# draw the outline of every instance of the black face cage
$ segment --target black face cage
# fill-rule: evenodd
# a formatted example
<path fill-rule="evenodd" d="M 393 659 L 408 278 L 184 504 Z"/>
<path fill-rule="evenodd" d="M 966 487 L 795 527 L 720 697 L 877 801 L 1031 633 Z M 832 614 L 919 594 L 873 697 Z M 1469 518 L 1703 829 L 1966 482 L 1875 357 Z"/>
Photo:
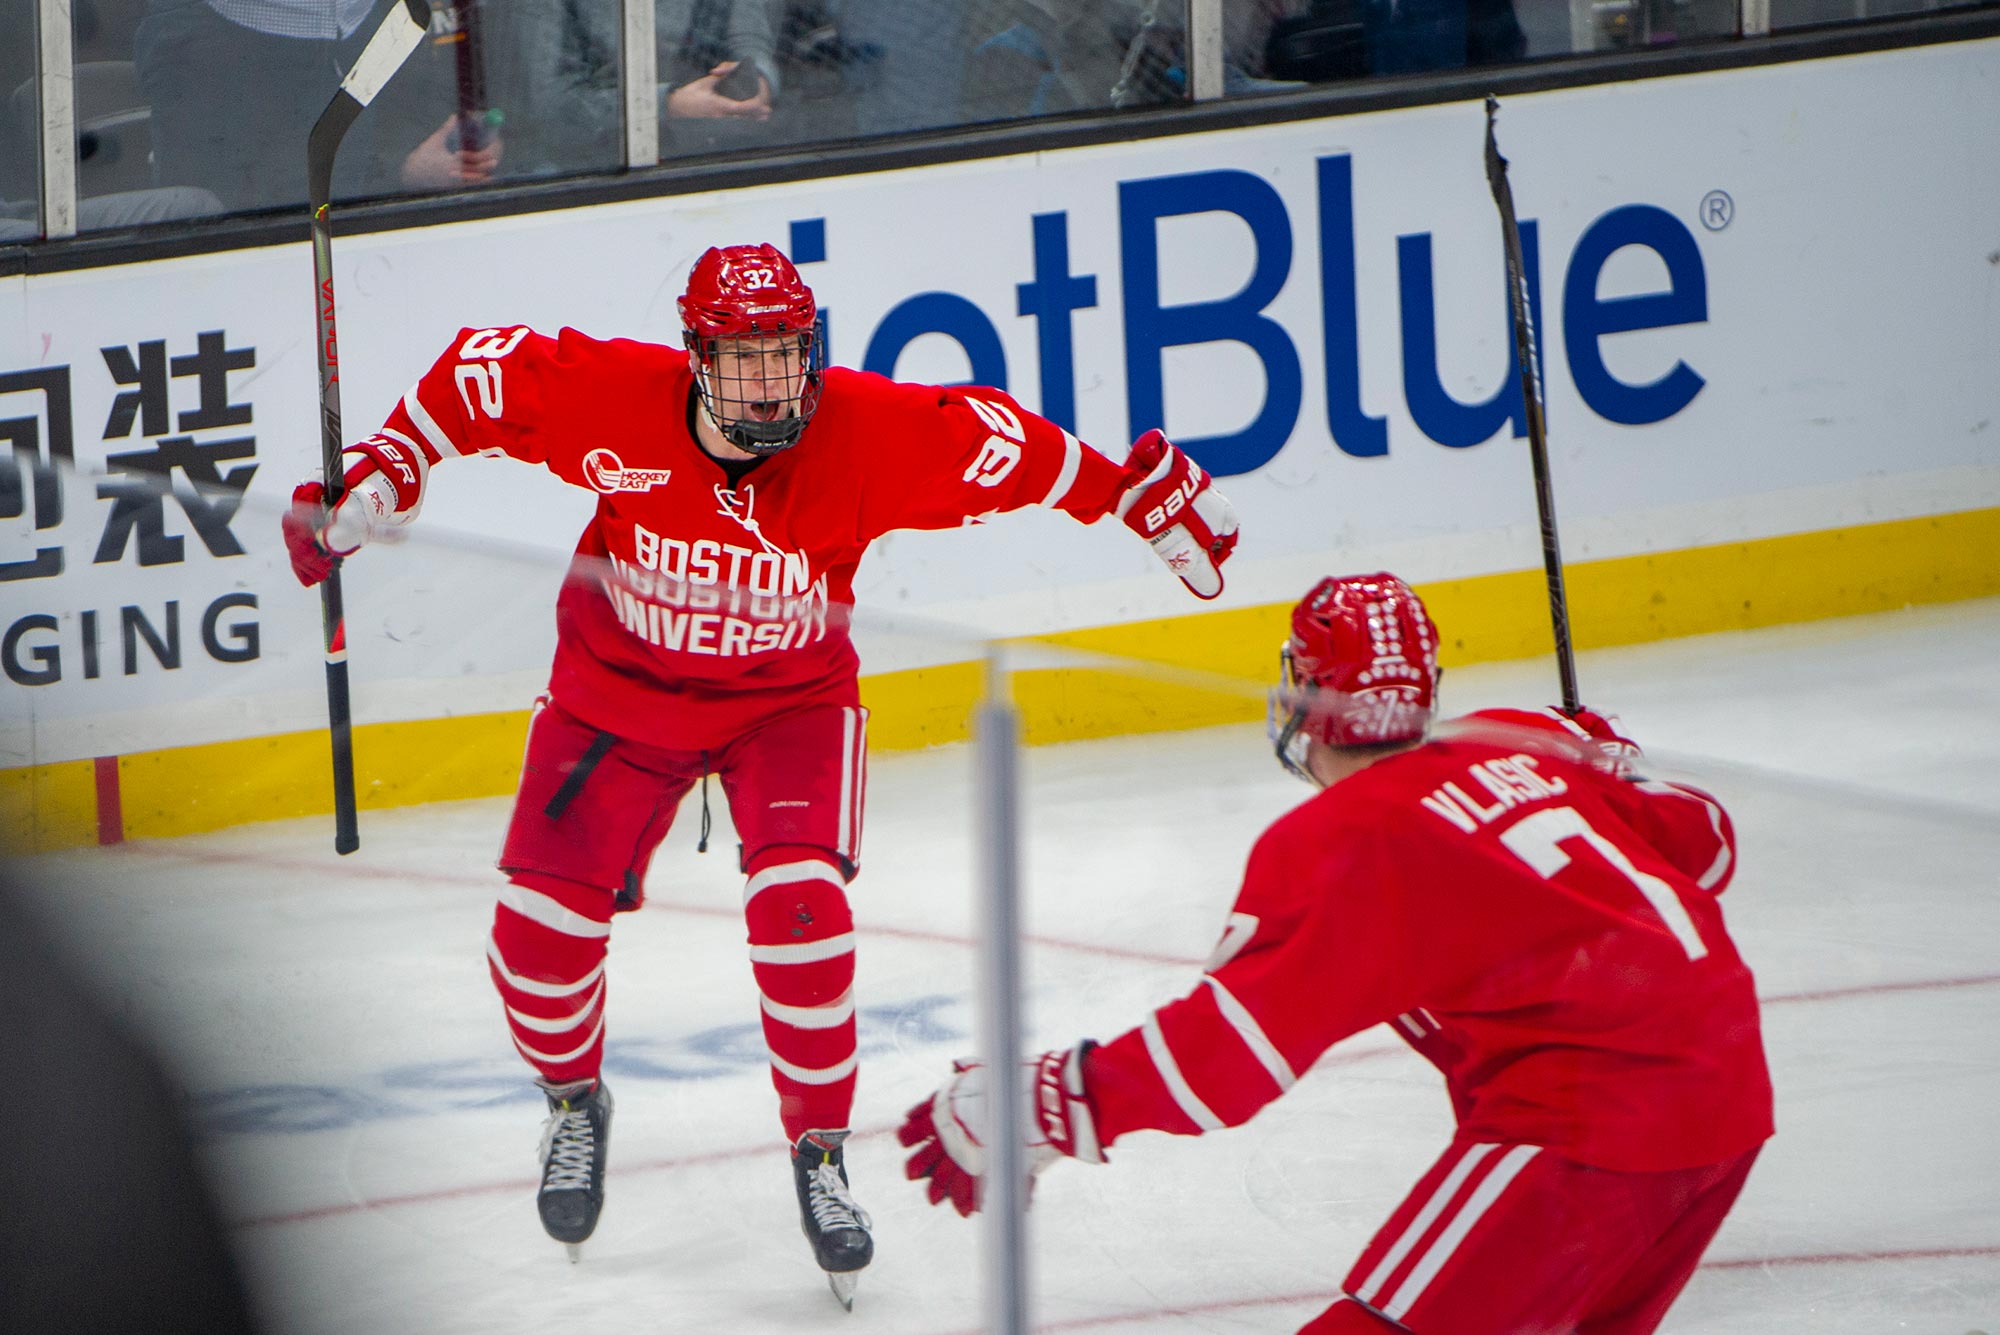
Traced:
<path fill-rule="evenodd" d="M 717 393 L 737 388 L 726 383 L 715 385 L 719 337 L 704 337 L 691 330 L 683 334 L 702 407 L 730 444 L 749 453 L 764 455 L 779 453 L 796 443 L 817 408 L 823 381 L 824 351 L 818 320 L 813 329 L 794 334 L 803 367 L 796 408 L 790 415 L 771 421 L 725 417 L 722 399 L 738 404 L 754 401 L 750 392 Z"/>
<path fill-rule="evenodd" d="M 1280 648 L 1280 685 L 1269 693 L 1267 709 L 1267 733 L 1279 761 L 1286 771 L 1308 783 L 1315 782 L 1305 764 L 1311 737 L 1302 729 L 1308 715 L 1308 700 L 1314 686 L 1299 681 L 1293 663 L 1289 638 Z"/>

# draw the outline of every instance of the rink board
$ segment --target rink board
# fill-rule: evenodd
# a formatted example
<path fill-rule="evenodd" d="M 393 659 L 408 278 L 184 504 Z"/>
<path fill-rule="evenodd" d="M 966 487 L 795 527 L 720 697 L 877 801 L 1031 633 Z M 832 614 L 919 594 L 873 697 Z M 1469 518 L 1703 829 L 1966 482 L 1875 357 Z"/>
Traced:
<path fill-rule="evenodd" d="M 858 628 L 878 747 L 919 746 L 961 737 L 983 639 L 1030 637 L 1214 671 L 1238 684 L 1205 691 L 1077 671 L 1021 680 L 1030 737 L 1043 740 L 1254 715 L 1284 606 L 1325 572 L 1393 568 L 1429 592 L 1462 661 L 1535 653 L 1548 637 L 1495 219 L 1481 169 L 1483 109 L 1472 101 L 337 239 L 344 414 L 352 436 L 379 418 L 460 328 L 524 322 L 672 342 L 685 267 L 709 243 L 769 239 L 793 253 L 828 314 L 832 359 L 913 380 L 993 382 L 1110 452 L 1157 423 L 1214 471 L 1244 520 L 1224 599 L 1199 608 L 1121 526 L 1032 511 L 964 532 L 890 535 L 873 548 L 855 583 L 861 609 L 904 619 L 886 635 Z M 1581 642 L 1606 644 L 1998 592 L 2000 274 L 1989 232 L 2000 203 L 1985 127 L 2000 121 L 2000 41 L 1978 41 L 1510 97 L 1501 118 L 1538 307 L 1555 479 Z M 309 253 L 302 244 L 0 281 L 0 416 L 23 486 L 0 526 L 0 832 L 15 849 L 167 833 L 316 810 L 326 802 L 318 600 L 291 581 L 275 518 L 317 456 Z M 593 497 L 507 461 L 464 461 L 440 472 L 409 544 L 366 552 L 347 566 L 348 634 L 365 805 L 505 791 L 523 719 L 554 645 L 550 604 Z M 164 468 L 181 492 L 147 491 Z"/>
<path fill-rule="evenodd" d="M 1604 647 L 2000 594 L 2000 508 L 1571 566 L 1566 581 L 1577 647 Z M 21 853 L 201 832 L 242 823 L 331 812 L 327 742 L 319 730 L 0 771 L 0 846 Z M 1130 660 L 1128 667 L 1029 667 L 1013 672 L 1011 684 L 1028 744 L 1196 727 L 1259 717 L 1289 602 L 1040 637 L 1037 643 Z M 512 792 L 529 716 L 521 710 L 357 727 L 355 744 L 359 804 L 367 810 Z M 1533 570 L 1418 585 L 1442 631 L 1441 660 L 1451 666 L 1548 654 L 1552 643 L 1544 575 Z M 908 750 L 964 740 L 983 685 L 981 665 L 966 662 L 863 676 L 873 750 Z M 1213 687 L 1142 675 L 1147 663 L 1213 675 Z M 1552 668 L 1548 696 L 1558 695 Z"/>

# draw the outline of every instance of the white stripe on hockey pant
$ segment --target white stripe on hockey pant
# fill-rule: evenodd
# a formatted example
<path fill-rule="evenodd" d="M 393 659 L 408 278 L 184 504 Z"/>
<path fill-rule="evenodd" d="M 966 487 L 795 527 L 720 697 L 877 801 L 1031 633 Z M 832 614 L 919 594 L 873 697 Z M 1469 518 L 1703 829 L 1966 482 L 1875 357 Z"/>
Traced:
<path fill-rule="evenodd" d="M 505 907 L 555 932 L 577 938 L 608 938 L 611 928 L 609 922 L 597 922 L 573 911 L 545 893 L 511 882 L 500 891 L 499 902 Z"/>
<path fill-rule="evenodd" d="M 529 1046 L 510 1030 L 515 1045 L 519 1051 L 533 1063 L 559 1064 L 574 1059 L 587 1051 L 598 1039 L 602 1032 L 605 1021 L 604 1011 L 600 1009 L 597 1020 L 589 1034 L 581 1044 L 566 1052 L 554 1054 L 542 1052 Z"/>
<path fill-rule="evenodd" d="M 1703 808 L 1718 843 L 1718 853 L 1713 863 L 1696 881 L 1704 891 L 1713 888 L 1728 871 L 1732 858 L 1730 846 L 1723 834 L 1721 812 L 1718 805 L 1697 793 L 1672 784 L 1648 780 L 1637 784 L 1644 791 L 1677 797 L 1696 802 Z"/>
<path fill-rule="evenodd" d="M 1516 1145 L 1507 1152 L 1424 1256 L 1383 1310 L 1383 1314 L 1399 1322 L 1407 1313 L 1474 1226 L 1527 1164 L 1542 1151 L 1537 1145 Z"/>
<path fill-rule="evenodd" d="M 856 782 L 852 808 L 852 821 L 853 831 L 848 854 L 850 861 L 858 863 L 860 849 L 864 839 L 867 778 L 868 769 L 867 729 L 870 711 L 864 706 L 859 709 L 856 751 Z"/>
<path fill-rule="evenodd" d="M 770 1064 L 777 1072 L 798 1083 L 809 1085 L 829 1085 L 837 1082 L 852 1074 L 858 1067 L 858 1054 L 851 1055 L 833 1067 L 817 1069 L 800 1067 L 788 1062 L 774 1054 L 769 1055 Z"/>
<path fill-rule="evenodd" d="M 457 445 L 444 431 L 420 401 L 418 395 L 418 387 L 413 387 L 405 395 L 402 401 L 404 408 L 426 443 L 442 458 L 463 457 L 469 452 Z"/>
<path fill-rule="evenodd" d="M 865 792 L 866 710 L 853 707 L 843 707 L 843 753 L 839 808 L 841 827 L 836 853 L 851 864 L 855 862 L 861 834 L 861 809 Z"/>
<path fill-rule="evenodd" d="M 851 989 L 835 1000 L 820 1006 L 804 1007 L 775 1002 L 770 997 L 759 994 L 762 1011 L 772 1019 L 798 1029 L 819 1030 L 835 1028 L 844 1023 L 854 1014 L 855 1004 Z"/>
<path fill-rule="evenodd" d="M 1365 1303 L 1378 1302 L 1380 1289 L 1431 1226 L 1478 1164 L 1498 1147 L 1489 1143 L 1480 1143 L 1470 1147 L 1412 1221 L 1404 1233 L 1390 1249 L 1353 1296 Z"/>
<path fill-rule="evenodd" d="M 1297 1077 L 1284 1057 L 1268 1037 L 1252 1014 L 1227 988 L 1211 975 L 1202 980 L 1214 991 L 1220 1011 L 1248 1048 L 1258 1059 L 1282 1091 L 1290 1090 Z"/>
<path fill-rule="evenodd" d="M 820 941 L 773 945 L 754 945 L 750 947 L 749 956 L 753 964 L 808 964 L 835 958 L 853 952 L 855 935 L 850 931 Z"/>
<path fill-rule="evenodd" d="M 1425 1031 L 1410 1012 L 1395 1017 L 1394 1023 L 1403 1029 L 1413 1039 L 1422 1039 L 1425 1035 Z"/>
<path fill-rule="evenodd" d="M 841 884 L 839 870 L 829 863 L 815 858 L 766 867 L 746 881 L 743 904 L 746 909 L 758 893 L 773 885 L 794 883 L 813 880 L 828 881 L 837 887 Z"/>
<path fill-rule="evenodd" d="M 1142 1037 L 1147 1051 L 1168 1090 L 1181 1110 L 1205 1132 L 1220 1129 L 1225 1125 L 1194 1092 L 1181 1071 L 1167 1044 L 1156 1013 L 1149 1016 L 1142 1027 Z"/>
<path fill-rule="evenodd" d="M 546 998 L 557 998 L 571 996 L 593 985 L 603 976 L 605 964 L 601 961 L 581 978 L 572 983 L 556 984 L 528 978 L 513 972 L 508 966 L 496 943 L 489 934 L 486 955 L 509 987 L 529 995 Z"/>
<path fill-rule="evenodd" d="M 523 1029 L 546 1035 L 566 1035 L 578 1029 L 587 1015 L 595 1008 L 602 993 L 602 985 L 595 989 L 568 1015 L 556 1018 L 534 1016 L 526 1014 L 509 1005 L 503 1006 L 512 1023 Z"/>
<path fill-rule="evenodd" d="M 857 720 L 852 707 L 843 707 L 843 730 L 841 782 L 838 810 L 841 822 L 840 833 L 837 842 L 837 852 L 844 857 L 851 857 L 853 788 L 854 774 L 853 760 Z"/>
<path fill-rule="evenodd" d="M 1063 430 L 1064 456 L 1057 478 L 1040 504 L 1047 508 L 1057 508 L 1062 500 L 1066 497 L 1080 470 L 1082 447 L 1077 438 L 1067 430 Z"/>

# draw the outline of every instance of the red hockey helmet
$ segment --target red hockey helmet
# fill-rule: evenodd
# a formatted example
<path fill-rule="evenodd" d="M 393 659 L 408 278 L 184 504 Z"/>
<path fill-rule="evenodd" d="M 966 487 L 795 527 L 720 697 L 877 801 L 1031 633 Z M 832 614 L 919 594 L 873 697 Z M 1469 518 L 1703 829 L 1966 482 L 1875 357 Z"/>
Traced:
<path fill-rule="evenodd" d="M 733 446 L 759 454 L 775 453 L 795 443 L 818 406 L 822 381 L 815 298 L 790 261 L 775 246 L 764 244 L 710 248 L 696 260 L 679 306 L 687 348 L 703 408 Z"/>
<path fill-rule="evenodd" d="M 1282 685 L 1271 696 L 1269 731 L 1280 761 L 1292 772 L 1308 779 L 1304 761 L 1308 740 L 1335 746 L 1372 746 L 1422 738 L 1436 711 L 1438 678 L 1436 629 L 1420 599 L 1402 580 L 1386 573 L 1321 580 L 1292 611 L 1290 636 L 1281 650 Z"/>

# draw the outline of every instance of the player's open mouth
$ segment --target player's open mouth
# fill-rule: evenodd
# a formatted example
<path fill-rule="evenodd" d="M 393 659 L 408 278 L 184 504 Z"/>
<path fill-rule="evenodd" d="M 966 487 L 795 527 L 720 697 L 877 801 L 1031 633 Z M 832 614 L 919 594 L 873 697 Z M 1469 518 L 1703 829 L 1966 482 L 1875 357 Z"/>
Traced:
<path fill-rule="evenodd" d="M 747 414 L 751 419 L 762 422 L 776 421 L 784 413 L 785 405 L 779 401 L 766 400 L 753 402 L 746 405 Z"/>

